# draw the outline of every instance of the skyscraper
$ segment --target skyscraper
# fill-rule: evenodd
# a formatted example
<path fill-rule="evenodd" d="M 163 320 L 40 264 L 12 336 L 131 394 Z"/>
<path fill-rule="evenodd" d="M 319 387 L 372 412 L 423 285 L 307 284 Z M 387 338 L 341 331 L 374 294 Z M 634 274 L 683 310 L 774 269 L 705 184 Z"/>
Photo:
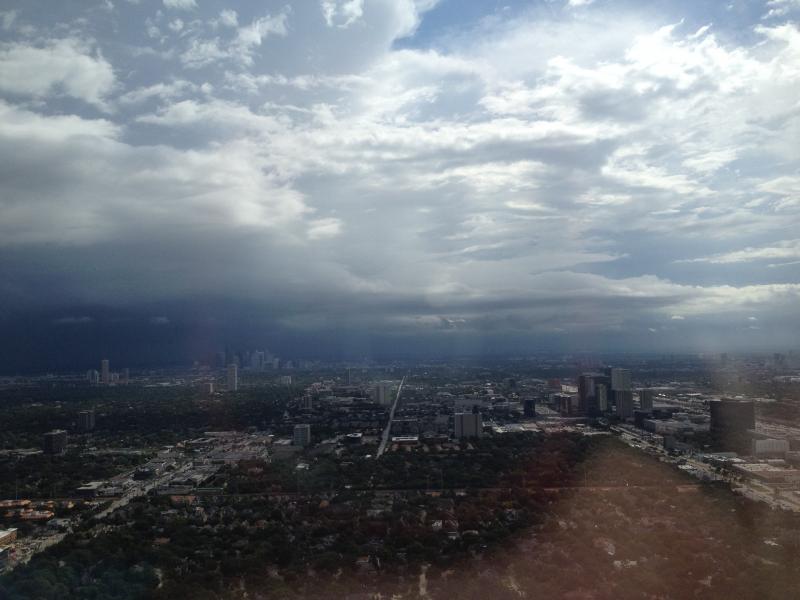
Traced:
<path fill-rule="evenodd" d="M 110 382 L 110 364 L 108 359 L 101 359 L 101 383 L 107 386 Z"/>
<path fill-rule="evenodd" d="M 653 407 L 653 399 L 654 393 L 652 389 L 640 389 L 639 392 L 639 396 L 640 406 L 641 410 L 652 411 Z"/>
<path fill-rule="evenodd" d="M 525 398 L 523 401 L 523 413 L 525 417 L 536 417 L 536 407 L 535 399 L 531 398 Z"/>
<path fill-rule="evenodd" d="M 386 405 L 391 404 L 390 384 L 383 382 L 379 382 L 375 388 L 375 401 L 380 405 Z"/>
<path fill-rule="evenodd" d="M 470 413 L 456 413 L 454 416 L 454 436 L 456 439 L 481 437 L 483 432 L 482 415 L 478 412 Z"/>
<path fill-rule="evenodd" d="M 629 369 L 615 368 L 611 368 L 610 371 L 611 385 L 611 389 L 614 390 L 626 391 L 631 390 L 631 373 Z"/>
<path fill-rule="evenodd" d="M 229 364 L 227 368 L 226 388 L 228 392 L 234 392 L 238 390 L 238 366 L 235 364 Z"/>
<path fill-rule="evenodd" d="M 616 368 L 609 368 L 605 370 L 609 380 L 610 387 L 608 399 L 610 404 L 616 407 L 619 414 L 619 405 L 622 398 L 623 403 L 631 395 L 631 403 L 632 401 L 632 394 L 627 393 L 631 392 L 631 373 L 628 369 Z M 630 413 L 626 416 L 632 416 L 632 407 Z M 625 412 L 627 412 L 627 407 L 624 407 Z"/>
<path fill-rule="evenodd" d="M 595 395 L 597 408 L 600 413 L 604 413 L 609 410 L 608 395 L 608 389 L 606 385 L 602 383 L 596 383 L 595 388 Z"/>
<path fill-rule="evenodd" d="M 311 444 L 311 428 L 310 424 L 299 424 L 294 426 L 293 433 L 293 445 L 305 447 Z"/>
<path fill-rule="evenodd" d="M 265 360 L 266 354 L 264 351 L 256 351 L 251 354 L 250 359 L 250 368 L 257 371 L 263 370 L 265 364 Z"/>
<path fill-rule="evenodd" d="M 614 392 L 616 400 L 616 408 L 617 416 L 622 419 L 626 419 L 634 416 L 634 404 L 632 391 L 628 390 L 618 390 Z"/>
<path fill-rule="evenodd" d="M 578 385 L 579 407 L 580 412 L 587 415 L 595 412 L 595 388 L 594 381 L 591 374 L 581 374 L 578 379 Z"/>

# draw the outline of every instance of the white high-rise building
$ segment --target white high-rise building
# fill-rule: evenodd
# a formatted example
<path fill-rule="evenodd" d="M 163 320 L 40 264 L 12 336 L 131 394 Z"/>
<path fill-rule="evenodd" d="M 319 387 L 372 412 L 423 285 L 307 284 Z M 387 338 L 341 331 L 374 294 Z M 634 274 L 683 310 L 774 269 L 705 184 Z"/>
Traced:
<path fill-rule="evenodd" d="M 229 364 L 227 368 L 227 375 L 226 388 L 228 392 L 234 392 L 238 390 L 238 368 L 236 364 Z"/>
<path fill-rule="evenodd" d="M 299 424 L 294 426 L 293 435 L 293 445 L 305 447 L 311 444 L 311 428 L 310 424 Z"/>
<path fill-rule="evenodd" d="M 107 386 L 110 382 L 110 364 L 108 359 L 101 359 L 101 383 Z"/>
<path fill-rule="evenodd" d="M 454 437 L 457 439 L 481 437 L 483 432 L 482 414 L 478 413 L 456 413 L 454 416 Z"/>

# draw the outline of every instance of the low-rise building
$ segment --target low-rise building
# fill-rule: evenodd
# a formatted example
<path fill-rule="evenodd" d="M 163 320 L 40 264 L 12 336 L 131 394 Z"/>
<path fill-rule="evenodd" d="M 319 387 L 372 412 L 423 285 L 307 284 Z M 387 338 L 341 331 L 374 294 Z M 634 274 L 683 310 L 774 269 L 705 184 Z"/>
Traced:
<path fill-rule="evenodd" d="M 66 430 L 54 430 L 44 434 L 43 443 L 44 452 L 47 454 L 63 454 L 66 450 L 68 436 Z"/>
<path fill-rule="evenodd" d="M 293 435 L 293 444 L 296 446 L 305 447 L 311 445 L 311 428 L 310 424 L 299 424 L 294 426 Z"/>
<path fill-rule="evenodd" d="M 776 456 L 785 457 L 789 450 L 789 441 L 784 439 L 754 439 L 752 443 L 752 452 L 755 457 Z"/>
<path fill-rule="evenodd" d="M 756 479 L 768 483 L 795 483 L 800 482 L 800 469 L 795 469 L 764 462 L 766 463 L 745 463 L 732 465 L 732 469 L 749 478 Z"/>
<path fill-rule="evenodd" d="M 16 541 L 17 537 L 17 528 L 9 528 L 11 529 L 0 530 L 0 547 L 8 545 Z"/>

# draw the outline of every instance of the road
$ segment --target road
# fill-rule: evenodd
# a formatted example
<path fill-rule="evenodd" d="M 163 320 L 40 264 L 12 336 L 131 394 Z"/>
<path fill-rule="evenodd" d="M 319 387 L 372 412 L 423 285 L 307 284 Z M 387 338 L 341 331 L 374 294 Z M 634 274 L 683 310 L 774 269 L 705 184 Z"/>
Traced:
<path fill-rule="evenodd" d="M 396 397 L 392 406 L 386 428 L 383 433 L 380 445 L 376 454 L 376 459 L 380 457 L 385 451 L 388 442 L 395 413 L 406 377 L 404 376 L 401 381 L 397 391 Z"/>
<path fill-rule="evenodd" d="M 126 505 L 134 498 L 145 495 L 152 489 L 160 485 L 166 485 L 171 478 L 184 472 L 191 467 L 191 462 L 187 460 L 177 470 L 160 475 L 152 480 L 145 482 L 137 482 L 126 490 L 120 497 L 107 499 L 111 502 L 106 508 L 92 514 L 82 514 L 74 516 L 69 519 L 69 525 L 62 531 L 50 531 L 44 527 L 39 535 L 22 538 L 15 543 L 16 559 L 9 566 L 9 570 L 29 562 L 35 555 L 60 542 L 69 534 L 83 521 L 93 521 L 98 523 L 120 508 Z M 132 480 L 136 469 L 132 470 L 122 475 Z M 93 535 L 97 534 L 103 528 L 94 527 Z"/>
<path fill-rule="evenodd" d="M 718 473 L 714 467 L 693 457 L 685 456 L 681 458 L 684 464 L 693 468 L 697 474 L 713 481 L 721 480 L 729 482 L 733 491 L 753 500 L 765 503 L 774 508 L 780 508 L 795 512 L 800 512 L 800 499 L 795 495 L 793 490 L 776 489 L 768 485 L 755 481 L 741 481 L 735 484 L 731 480 L 730 473 Z M 638 448 L 645 448 L 664 456 L 668 456 L 660 447 L 655 444 L 644 434 L 621 427 L 611 427 L 612 431 L 618 434 L 623 441 Z"/>

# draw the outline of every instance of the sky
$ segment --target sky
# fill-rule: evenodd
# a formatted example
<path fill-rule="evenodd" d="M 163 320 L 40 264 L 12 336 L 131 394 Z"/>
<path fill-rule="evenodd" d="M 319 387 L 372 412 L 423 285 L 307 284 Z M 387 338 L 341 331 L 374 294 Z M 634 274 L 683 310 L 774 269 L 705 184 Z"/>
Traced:
<path fill-rule="evenodd" d="M 774 351 L 796 348 L 800 324 L 800 0 L 591 1 L 343 0 L 272 1 L 194 0 L 5 0 L 0 6 L 0 231 L 0 365 L 74 364 L 108 354 L 139 363 L 186 359 L 231 344 L 307 356 L 449 355 L 539 351 Z"/>

